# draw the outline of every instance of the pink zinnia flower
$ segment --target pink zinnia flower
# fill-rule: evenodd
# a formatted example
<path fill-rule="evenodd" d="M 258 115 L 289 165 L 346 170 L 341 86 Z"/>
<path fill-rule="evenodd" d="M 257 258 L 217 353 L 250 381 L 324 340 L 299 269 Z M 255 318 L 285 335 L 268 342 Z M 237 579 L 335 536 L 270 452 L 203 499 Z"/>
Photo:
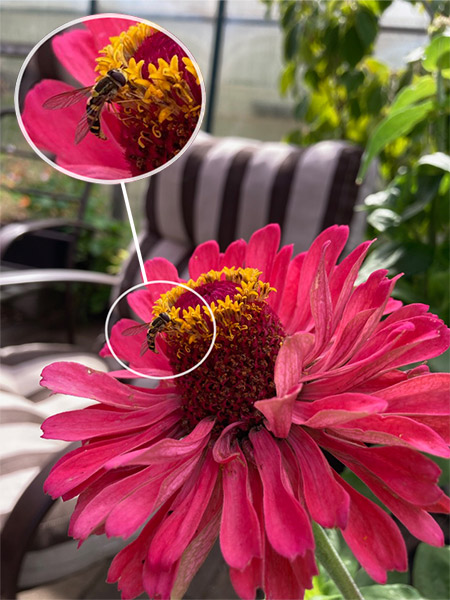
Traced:
<path fill-rule="evenodd" d="M 122 180 L 145 174 L 165 164 L 183 149 L 192 136 L 198 124 L 202 101 L 202 93 L 198 74 L 191 60 L 184 51 L 171 37 L 147 24 L 113 16 L 85 20 L 81 27 L 56 36 L 52 40 L 52 48 L 59 61 L 82 86 L 89 86 L 86 93 L 112 70 L 121 71 L 127 83 L 120 88 L 112 103 L 106 103 L 100 113 L 101 139 L 89 131 L 75 144 L 77 128 L 81 120 L 86 118 L 86 100 L 71 104 L 67 101 L 59 110 L 50 110 L 43 105 L 58 94 L 72 92 L 77 89 L 61 81 L 46 79 L 37 84 L 26 94 L 22 120 L 30 139 L 38 148 L 55 154 L 58 165 L 76 175 L 103 180 Z"/>
<path fill-rule="evenodd" d="M 118 583 L 124 598 L 133 598 L 145 590 L 151 598 L 181 597 L 218 536 L 234 587 L 241 598 L 254 598 L 259 587 L 268 599 L 301 598 L 317 572 L 311 520 L 327 528 L 338 527 L 360 563 L 377 582 L 386 582 L 386 570 L 407 570 L 407 556 L 401 532 L 389 514 L 348 485 L 326 460 L 329 453 L 351 469 L 416 537 L 432 545 L 443 545 L 443 533 L 429 512 L 449 512 L 448 498 L 437 485 L 440 469 L 424 453 L 449 457 L 448 395 L 449 374 L 431 374 L 423 363 L 407 371 L 400 368 L 441 354 L 449 345 L 449 331 L 442 321 L 420 304 L 405 306 L 389 297 L 396 281 L 387 279 L 385 270 L 375 271 L 364 284 L 354 284 L 370 242 L 363 243 L 337 265 L 348 236 L 347 227 L 333 226 L 318 236 L 308 251 L 292 258 L 292 246 L 279 249 L 280 227 L 271 224 L 253 235 L 249 242 L 235 241 L 222 254 L 214 240 L 198 246 L 189 262 L 190 286 L 210 303 L 218 327 L 214 351 L 201 366 L 189 374 L 150 390 L 119 382 L 114 376 L 130 377 L 128 370 L 106 375 L 72 363 L 55 363 L 44 370 L 42 383 L 54 391 L 93 398 L 99 405 L 50 417 L 43 425 L 44 437 L 83 441 L 82 447 L 72 451 L 55 466 L 46 483 L 47 493 L 67 499 L 80 494 L 69 533 L 82 541 L 92 534 L 129 537 L 144 525 L 140 535 L 114 558 L 107 580 Z M 146 323 L 165 311 L 172 320 L 156 338 L 157 353 L 139 353 L 146 334 L 123 336 L 122 332 L 136 323 L 128 318 L 116 323 L 110 339 L 115 352 L 138 371 L 159 376 L 183 371 L 204 356 L 212 338 L 211 319 L 196 297 L 185 290 L 157 284 L 130 294 L 129 304 Z M 180 281 L 175 266 L 160 257 L 145 263 L 148 280 Z"/>

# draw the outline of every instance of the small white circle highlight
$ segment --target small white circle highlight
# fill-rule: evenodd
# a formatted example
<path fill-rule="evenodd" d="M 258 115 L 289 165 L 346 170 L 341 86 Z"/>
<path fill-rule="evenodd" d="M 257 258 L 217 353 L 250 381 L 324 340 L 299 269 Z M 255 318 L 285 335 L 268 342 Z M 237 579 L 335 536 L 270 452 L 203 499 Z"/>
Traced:
<path fill-rule="evenodd" d="M 168 380 L 181 377 L 193 371 L 201 365 L 208 357 L 212 351 L 217 335 L 217 327 L 216 320 L 209 304 L 200 294 L 186 285 L 181 283 L 168 280 L 154 280 L 145 282 L 136 285 L 123 292 L 114 302 L 111 306 L 107 315 L 105 323 L 105 335 L 106 343 L 114 359 L 124 368 L 130 372 L 142 378 L 154 380 Z M 109 325 L 112 314 L 118 303 L 126 296 L 130 293 L 136 290 L 154 284 L 167 284 L 176 287 L 181 287 L 197 296 L 205 306 L 212 320 L 213 326 L 213 335 L 210 346 L 201 360 L 194 366 L 182 372 L 173 375 L 157 377 L 142 373 L 126 365 L 117 355 L 111 345 L 109 333 Z"/>

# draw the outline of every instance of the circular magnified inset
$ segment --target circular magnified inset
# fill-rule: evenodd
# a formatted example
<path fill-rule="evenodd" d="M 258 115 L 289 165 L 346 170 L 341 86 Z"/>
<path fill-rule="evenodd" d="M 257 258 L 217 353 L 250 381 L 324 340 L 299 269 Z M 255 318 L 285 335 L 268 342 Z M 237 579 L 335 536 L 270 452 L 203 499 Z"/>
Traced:
<path fill-rule="evenodd" d="M 204 85 L 200 71 L 192 55 L 173 35 L 154 23 L 124 15 L 104 14 L 72 21 L 48 35 L 28 55 L 20 72 L 16 86 L 15 103 L 19 124 L 28 142 L 41 157 L 58 170 L 79 179 L 100 183 L 118 183 L 132 181 L 155 173 L 171 164 L 190 144 L 199 130 L 204 111 Z"/>
<path fill-rule="evenodd" d="M 115 360 L 124 368 L 133 374 L 139 377 L 152 380 L 167 380 L 179 378 L 193 371 L 203 364 L 213 350 L 217 334 L 217 326 L 215 317 L 209 304 L 200 293 L 184 284 L 168 280 L 152 280 L 136 285 L 122 293 L 114 302 L 111 306 L 107 315 L 105 323 L 105 337 L 108 348 Z M 164 285 L 183 288 L 197 297 L 205 307 L 211 318 L 212 326 L 212 337 L 211 342 L 204 356 L 194 365 L 190 368 L 182 372 L 169 375 L 150 375 L 128 365 L 118 356 L 111 343 L 109 328 L 110 321 L 114 310 L 120 301 L 129 294 L 139 289 L 153 285 L 160 285 Z M 145 338 L 142 343 L 143 348 L 139 355 L 143 355 L 147 351 L 156 352 L 155 344 L 157 335 L 164 332 L 165 328 L 170 326 L 170 318 L 166 313 L 162 313 L 150 322 L 139 325 L 129 326 L 119 334 L 122 336 L 131 336 L 140 334 L 142 338 L 145 333 Z M 134 362 L 140 359 L 134 356 Z"/>

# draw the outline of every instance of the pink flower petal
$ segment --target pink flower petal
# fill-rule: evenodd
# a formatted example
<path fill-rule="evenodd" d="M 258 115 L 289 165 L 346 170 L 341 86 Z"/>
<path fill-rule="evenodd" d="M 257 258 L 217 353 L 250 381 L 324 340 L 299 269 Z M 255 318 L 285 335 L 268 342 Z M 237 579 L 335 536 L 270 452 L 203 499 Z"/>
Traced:
<path fill-rule="evenodd" d="M 134 312 L 143 322 L 147 323 L 151 323 L 155 317 L 153 313 L 154 302 L 152 302 L 152 298 L 146 289 L 139 289 L 127 295 L 127 302 L 130 307 Z"/>
<path fill-rule="evenodd" d="M 170 460 L 174 460 L 191 457 L 200 453 L 206 445 L 209 440 L 211 431 L 214 425 L 214 421 L 210 419 L 202 419 L 196 426 L 187 436 L 181 439 L 164 439 L 154 444 L 149 448 L 144 448 L 110 460 L 106 464 L 106 468 L 116 468 L 125 464 L 129 465 L 137 465 L 156 464 Z"/>
<path fill-rule="evenodd" d="M 276 289 L 276 293 L 269 294 L 268 303 L 276 313 L 280 306 L 285 287 L 286 279 L 293 250 L 293 245 L 289 245 L 282 247 L 276 256 L 274 262 L 271 275 L 271 286 Z"/>
<path fill-rule="evenodd" d="M 258 269 L 262 272 L 261 280 L 267 282 L 271 282 L 271 277 L 272 269 L 275 258 L 280 242 L 281 233 L 278 224 L 271 224 L 257 231 L 252 235 L 247 247 L 245 262 L 246 267 L 250 267 Z"/>
<path fill-rule="evenodd" d="M 52 40 L 52 48 L 58 60 L 77 81 L 83 86 L 93 86 L 98 73 L 95 71 L 96 63 L 96 59 L 99 55 L 99 51 L 104 47 L 97 44 L 90 31 L 83 29 L 76 29 L 55 36 Z M 73 57 L 77 57 L 75 61 Z"/>
<path fill-rule="evenodd" d="M 160 280 L 164 280 L 174 282 L 178 282 L 180 281 L 176 267 L 166 259 L 162 257 L 156 257 L 145 262 L 144 265 L 147 278 L 149 282 Z M 151 284 L 145 288 L 148 292 L 153 303 L 158 299 L 160 295 L 168 291 L 173 286 L 170 284 Z"/>
<path fill-rule="evenodd" d="M 292 335 L 295 331 L 292 326 L 292 324 L 295 314 L 295 309 L 297 302 L 298 289 L 300 278 L 300 274 L 305 256 L 305 252 L 294 257 L 294 259 L 289 263 L 282 298 L 279 305 L 278 314 L 287 334 Z"/>
<path fill-rule="evenodd" d="M 237 443 L 234 443 L 233 450 L 238 453 L 237 457 L 222 465 L 223 505 L 220 533 L 220 545 L 224 559 L 231 567 L 241 570 L 246 568 L 254 557 L 262 558 L 262 551 L 258 517 L 251 501 L 246 460 Z"/>
<path fill-rule="evenodd" d="M 300 380 L 305 359 L 309 355 L 314 343 L 314 335 L 300 332 L 285 338 L 276 359 L 274 377 L 276 386 L 277 396 L 281 397 L 286 395 L 291 391 L 294 386 L 298 386 Z"/>
<path fill-rule="evenodd" d="M 219 269 L 223 269 L 225 267 L 243 267 L 244 265 L 246 251 L 247 245 L 244 240 L 240 239 L 233 242 L 228 246 L 225 252 L 220 259 Z"/>
<path fill-rule="evenodd" d="M 193 253 L 189 261 L 189 269 L 190 277 L 195 281 L 201 274 L 206 273 L 211 270 L 218 270 L 219 266 L 219 247 L 217 241 L 211 240 L 198 246 Z"/>
<path fill-rule="evenodd" d="M 302 266 L 298 289 L 294 320 L 291 326 L 295 331 L 305 328 L 310 318 L 310 308 L 309 304 L 305 299 L 309 297 L 311 287 L 316 275 L 321 258 L 323 245 L 330 241 L 331 243 L 326 257 L 325 270 L 327 274 L 333 269 L 340 254 L 344 247 L 348 237 L 348 227 L 344 226 L 332 226 L 321 233 L 315 240 L 306 254 Z"/>
<path fill-rule="evenodd" d="M 352 465 L 351 468 L 357 475 L 374 493 L 382 502 L 405 526 L 414 536 L 428 544 L 435 546 L 442 546 L 444 543 L 444 536 L 442 530 L 436 521 L 421 507 L 406 501 L 387 488 L 385 484 L 365 470 L 359 469 Z"/>
<path fill-rule="evenodd" d="M 108 435 L 114 435 L 118 433 L 126 433 L 145 428 L 162 419 L 180 407 L 180 399 L 175 395 L 149 408 L 135 411 L 111 410 L 99 410 L 99 406 L 89 407 L 82 410 L 69 411 L 48 417 L 42 426 L 44 433 L 43 437 L 47 439 L 60 439 L 68 441 L 74 441 Z"/>
<path fill-rule="evenodd" d="M 102 128 L 108 140 L 102 140 L 90 133 L 77 145 L 74 142 L 76 128 L 78 123 L 84 114 L 86 105 L 83 101 L 69 107 L 59 110 L 49 110 L 42 107 L 44 101 L 57 94 L 74 89 L 61 81 L 43 80 L 35 86 L 27 93 L 22 117 L 23 123 L 28 134 L 36 146 L 43 150 L 47 150 L 57 155 L 57 161 L 60 166 L 78 174 L 103 179 L 123 179 L 131 177 L 129 166 L 123 155 L 123 151 L 110 131 L 107 120 L 102 118 Z M 83 172 L 75 169 L 82 167 Z"/>
<path fill-rule="evenodd" d="M 293 409 L 302 386 L 299 385 L 292 389 L 291 393 L 281 397 L 276 397 L 271 399 L 261 400 L 254 403 L 254 407 L 262 413 L 266 417 L 267 421 L 266 426 L 277 438 L 284 438 L 288 436 L 290 428 L 292 424 L 292 417 Z"/>
<path fill-rule="evenodd" d="M 235 446 L 234 441 L 237 433 L 236 429 L 245 423 L 241 422 L 236 422 L 225 427 L 216 441 L 213 448 L 213 456 L 215 461 L 219 463 L 226 463 L 240 456 L 240 448 Z"/>
<path fill-rule="evenodd" d="M 154 468 L 149 467 L 136 473 L 131 472 L 128 476 L 126 473 L 108 472 L 94 484 L 95 494 L 90 494 L 85 491 L 82 495 L 82 506 L 77 506 L 77 513 L 72 516 L 70 533 L 74 538 L 81 539 L 85 539 L 102 523 L 113 508 L 125 497 L 150 479 Z"/>
<path fill-rule="evenodd" d="M 287 599 L 296 600 L 304 596 L 304 588 L 299 582 L 293 570 L 294 560 L 289 560 L 275 551 L 268 541 L 265 546 L 266 550 L 265 557 L 264 580 L 264 587 L 265 597 L 269 600 Z"/>
<path fill-rule="evenodd" d="M 322 253 L 315 277 L 312 283 L 311 289 L 309 294 L 310 298 L 311 313 L 314 321 L 314 327 L 315 343 L 312 352 L 313 357 L 320 355 L 323 349 L 329 342 L 333 328 L 332 300 L 328 284 L 328 278 L 325 269 L 325 258 L 327 250 L 330 246 L 330 242 L 326 242 L 322 249 Z"/>
<path fill-rule="evenodd" d="M 305 402 L 299 401 L 294 406 L 292 419 L 294 423 L 316 428 L 330 427 L 356 418 L 363 417 L 375 412 L 383 411 L 387 405 L 386 401 L 376 397 L 363 394 L 351 393 L 345 393 L 337 395 L 330 396 L 311 402 Z"/>
<path fill-rule="evenodd" d="M 111 509 L 105 524 L 105 532 L 108 537 L 117 536 L 127 538 L 131 535 L 148 519 L 152 512 L 173 496 L 187 481 L 196 469 L 199 457 L 195 456 L 186 460 L 160 465 L 149 467 L 154 472 L 153 476 L 147 476 L 147 480 L 133 491 L 132 489 L 124 490 L 122 497 Z"/>
<path fill-rule="evenodd" d="M 254 600 L 257 594 L 257 590 L 263 588 L 263 560 L 254 557 L 245 569 L 241 570 L 230 567 L 229 572 L 232 584 L 236 592 L 242 599 L 249 600 Z"/>
<path fill-rule="evenodd" d="M 141 324 L 129 319 L 122 319 L 113 326 L 110 337 L 110 344 L 119 359 L 129 362 L 129 366 L 140 373 L 146 374 L 156 377 L 171 376 L 173 372 L 169 362 L 162 350 L 158 338 L 156 344 L 157 353 L 146 350 L 142 355 L 142 347 L 147 348 L 146 337 L 146 328 L 134 335 L 124 335 L 125 330 Z M 112 356 L 109 348 L 106 343 L 100 354 L 102 356 Z M 129 372 L 124 376 L 136 378 L 136 375 Z"/>
<path fill-rule="evenodd" d="M 198 528 L 199 532 L 192 540 L 184 552 L 180 561 L 176 579 L 171 594 L 171 598 L 183 598 L 188 587 L 192 579 L 208 555 L 219 533 L 220 515 L 221 501 L 220 494 L 214 494 Z M 214 498 L 216 495 L 218 499 Z"/>
<path fill-rule="evenodd" d="M 165 506 L 160 509 L 146 525 L 138 538 L 128 545 L 117 554 L 112 563 L 108 572 L 107 581 L 109 583 L 118 582 L 118 587 L 122 592 L 122 598 L 129 598 L 130 600 L 141 594 L 144 590 L 143 577 L 143 570 L 147 555 L 149 545 L 162 520 L 165 518 L 168 506 Z"/>
<path fill-rule="evenodd" d="M 420 506 L 435 502 L 442 494 L 437 484 L 440 474 L 440 470 L 435 463 L 418 452 L 404 447 L 385 446 L 381 447 L 365 447 L 333 438 L 325 433 L 312 432 L 312 436 L 319 444 L 327 449 L 362 478 L 361 473 L 367 472 L 384 482 L 396 495 L 410 503 Z"/>
<path fill-rule="evenodd" d="M 333 300 L 334 308 L 334 317 L 337 323 L 342 315 L 344 309 L 353 291 L 353 287 L 357 277 L 359 269 L 367 253 L 368 249 L 372 243 L 370 240 L 361 244 L 356 248 L 337 266 L 330 276 L 329 287 L 330 285 L 330 293 Z"/>
<path fill-rule="evenodd" d="M 388 401 L 388 412 L 393 413 L 404 414 L 408 415 L 415 414 L 431 415 L 435 414 L 444 416 L 450 413 L 449 395 L 450 389 L 450 374 L 446 373 L 432 373 L 407 380 L 381 390 L 376 394 L 381 398 L 383 398 Z"/>
<path fill-rule="evenodd" d="M 48 366 L 43 370 L 41 384 L 56 393 L 68 394 L 92 399 L 107 405 L 128 408 L 148 408 L 153 404 L 173 397 L 174 388 L 154 389 L 149 389 L 144 392 L 139 391 L 121 383 L 106 373 L 94 370 L 78 363 L 66 362 L 58 362 Z"/>
<path fill-rule="evenodd" d="M 128 30 L 132 26 L 137 24 L 138 22 L 131 19 L 121 18 L 115 15 L 92 19 L 87 19 L 84 21 L 84 25 L 91 34 L 95 44 L 95 46 L 101 49 L 110 43 L 110 38 Z"/>
<path fill-rule="evenodd" d="M 345 422 L 339 426 L 339 433 L 346 438 L 373 444 L 394 445 L 408 446 L 427 453 L 448 458 L 450 457 L 450 451 L 443 439 L 428 427 L 419 423 L 415 420 L 406 417 L 376 414 L 354 421 Z"/>
<path fill-rule="evenodd" d="M 336 474 L 337 481 L 351 497 L 349 518 L 347 527 L 342 532 L 345 539 L 361 565 L 374 580 L 382 584 L 386 583 L 388 570 L 406 571 L 408 567 L 407 555 L 405 543 L 399 529 L 390 516 L 374 503 L 357 492 L 341 478 Z"/>
<path fill-rule="evenodd" d="M 219 468 L 213 459 L 211 451 L 208 451 L 204 461 L 192 477 L 183 499 L 173 505 L 173 510 L 164 521 L 152 541 L 148 554 L 149 566 L 153 569 L 168 569 L 180 558 L 195 534 L 206 508 L 214 488 Z"/>
<path fill-rule="evenodd" d="M 111 457 L 120 455 L 130 451 L 164 434 L 168 429 L 172 428 L 177 419 L 176 417 L 172 422 L 170 416 L 161 424 L 157 424 L 148 428 L 142 433 L 125 436 L 117 436 L 112 442 L 98 441 L 74 450 L 65 455 L 53 468 L 44 485 L 44 490 L 54 497 L 65 495 L 87 481 L 92 476 L 99 473 L 106 464 L 111 461 Z"/>
<path fill-rule="evenodd" d="M 249 436 L 254 449 L 256 462 L 264 489 L 264 494 L 263 498 L 264 506 L 265 529 L 269 540 L 276 552 L 292 560 L 299 555 L 303 555 L 309 549 L 314 548 L 314 541 L 308 517 L 300 504 L 286 488 L 283 482 L 281 473 L 282 469 L 280 452 L 276 443 L 266 430 L 262 429 L 258 431 L 251 430 Z"/>
<path fill-rule="evenodd" d="M 312 519 L 321 525 L 328 528 L 338 527 L 342 529 L 346 527 L 349 509 L 349 496 L 335 480 L 330 467 L 324 455 L 317 445 L 301 427 L 293 426 L 288 441 L 294 451 L 300 466 L 301 473 L 303 480 L 303 491 L 307 507 Z"/>

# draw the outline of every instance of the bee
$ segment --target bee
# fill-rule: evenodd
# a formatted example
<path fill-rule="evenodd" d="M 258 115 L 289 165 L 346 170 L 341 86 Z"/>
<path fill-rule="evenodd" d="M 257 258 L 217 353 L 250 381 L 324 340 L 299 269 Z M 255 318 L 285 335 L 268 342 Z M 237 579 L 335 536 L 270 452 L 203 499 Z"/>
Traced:
<path fill-rule="evenodd" d="M 155 353 L 158 353 L 155 347 L 156 335 L 164 330 L 170 322 L 171 320 L 168 314 L 162 311 L 151 323 L 146 323 L 128 328 L 123 331 L 121 335 L 129 336 L 138 334 L 142 331 L 147 330 L 146 340 L 143 342 L 140 353 L 141 357 L 148 349 Z"/>
<path fill-rule="evenodd" d="M 118 69 L 108 70 L 106 75 L 96 82 L 94 86 L 89 86 L 55 95 L 48 99 L 43 104 L 43 108 L 52 110 L 66 108 L 77 103 L 84 98 L 88 97 L 86 106 L 86 110 L 77 126 L 75 136 L 75 144 L 80 143 L 89 131 L 101 139 L 107 139 L 101 130 L 100 117 L 102 111 L 106 103 L 111 103 L 116 97 L 119 91 L 124 87 L 127 82 L 126 73 Z"/>

